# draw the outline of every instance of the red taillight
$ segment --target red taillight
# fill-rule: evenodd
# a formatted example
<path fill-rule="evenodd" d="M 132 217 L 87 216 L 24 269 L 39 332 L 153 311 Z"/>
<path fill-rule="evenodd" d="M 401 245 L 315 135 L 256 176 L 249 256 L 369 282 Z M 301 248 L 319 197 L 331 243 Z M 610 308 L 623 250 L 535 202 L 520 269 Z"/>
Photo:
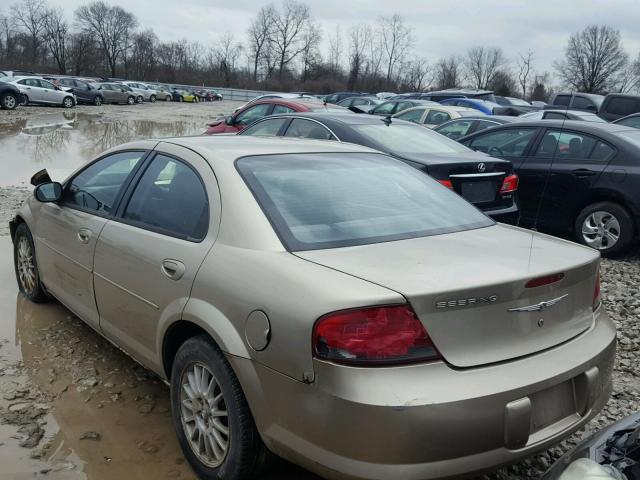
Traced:
<path fill-rule="evenodd" d="M 558 282 L 564 278 L 564 273 L 559 273 L 555 274 L 549 275 L 530 280 L 525 284 L 525 288 L 533 288 L 542 286 Z"/>
<path fill-rule="evenodd" d="M 395 306 L 371 307 L 335 312 L 321 317 L 314 326 L 313 339 L 314 354 L 318 358 L 339 363 L 369 365 L 392 364 L 434 360 L 442 358 L 422 324 L 408 305 Z"/>
<path fill-rule="evenodd" d="M 437 180 L 439 183 L 446 187 L 450 189 L 453 189 L 453 185 L 451 181 L 449 180 Z"/>
<path fill-rule="evenodd" d="M 519 179 L 517 175 L 513 174 L 504 178 L 502 186 L 501 185 L 500 193 L 503 194 L 515 192 L 518 188 L 519 184 Z"/>
<path fill-rule="evenodd" d="M 601 303 L 601 293 L 600 276 L 600 272 L 598 268 L 598 271 L 596 275 L 596 280 L 594 290 L 592 307 L 593 311 L 596 311 L 599 307 Z"/>

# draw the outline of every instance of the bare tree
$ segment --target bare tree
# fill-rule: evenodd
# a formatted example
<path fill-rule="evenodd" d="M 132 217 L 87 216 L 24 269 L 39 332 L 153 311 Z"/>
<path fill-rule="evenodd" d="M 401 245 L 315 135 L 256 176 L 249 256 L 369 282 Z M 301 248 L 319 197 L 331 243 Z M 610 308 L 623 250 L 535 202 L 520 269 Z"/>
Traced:
<path fill-rule="evenodd" d="M 128 48 L 131 34 L 137 25 L 137 20 L 134 15 L 118 6 L 110 6 L 101 0 L 77 8 L 75 13 L 77 21 L 83 31 L 95 37 L 101 46 L 109 67 L 111 76 L 115 78 L 119 59 L 124 59 Z"/>
<path fill-rule="evenodd" d="M 411 46 L 413 41 L 412 38 L 411 29 L 405 25 L 402 17 L 397 13 L 390 17 L 382 17 L 379 22 L 386 63 L 387 61 L 387 71 L 386 78 L 387 82 L 391 82 L 396 66 L 404 61 L 407 51 Z"/>
<path fill-rule="evenodd" d="M 153 67 L 156 63 L 156 55 L 158 39 L 152 29 L 148 29 L 133 35 L 130 55 L 128 59 L 129 67 L 128 73 L 138 79 L 148 80 L 148 76 Z"/>
<path fill-rule="evenodd" d="M 347 88 L 354 91 L 361 75 L 366 61 L 366 56 L 365 51 L 369 40 L 368 37 L 370 32 L 366 25 L 362 24 L 357 24 L 351 28 L 349 36 L 349 69 L 348 84 Z"/>
<path fill-rule="evenodd" d="M 281 80 L 285 70 L 290 64 L 295 59 L 303 52 L 306 46 L 304 40 L 305 31 L 308 29 L 311 23 L 309 6 L 296 0 L 285 0 L 281 9 L 277 11 L 273 21 L 274 25 L 273 39 L 272 43 L 277 57 L 278 72 Z"/>
<path fill-rule="evenodd" d="M 301 81 L 306 82 L 310 75 L 311 70 L 315 68 L 321 61 L 321 55 L 319 50 L 319 46 L 321 38 L 321 34 L 319 29 L 315 24 L 310 24 L 308 28 L 305 31 L 303 37 L 303 47 L 301 56 L 302 64 Z"/>
<path fill-rule="evenodd" d="M 454 55 L 441 59 L 437 64 L 435 68 L 435 83 L 437 89 L 444 89 L 458 87 L 460 86 L 462 79 L 462 60 L 458 57 Z"/>
<path fill-rule="evenodd" d="M 633 62 L 628 62 L 627 68 L 623 69 L 617 76 L 614 87 L 609 90 L 621 93 L 637 93 L 640 88 L 640 53 Z"/>
<path fill-rule="evenodd" d="M 248 31 L 249 41 L 249 49 L 253 66 L 253 78 L 256 83 L 258 80 L 258 71 L 261 63 L 263 63 L 270 52 L 271 43 L 273 39 L 273 26 L 276 13 L 275 8 L 271 4 L 261 8 L 255 18 L 253 19 Z"/>
<path fill-rule="evenodd" d="M 431 82 L 427 78 L 429 70 L 429 66 L 427 61 L 423 59 L 418 59 L 414 60 L 408 61 L 402 65 L 402 73 L 403 71 L 401 87 L 406 90 L 413 92 L 418 92 L 426 90 Z"/>
<path fill-rule="evenodd" d="M 489 47 L 477 46 L 469 49 L 467 52 L 464 63 L 469 80 L 475 88 L 484 89 L 492 82 L 497 72 L 507 63 L 502 50 L 497 47 Z"/>
<path fill-rule="evenodd" d="M 555 67 L 559 75 L 566 84 L 579 91 L 590 93 L 602 93 L 614 88 L 619 74 L 624 70 L 628 62 L 628 55 L 624 52 L 621 42 L 619 30 L 606 25 L 590 25 L 582 31 L 571 35 L 565 51 L 565 59 L 556 63 Z"/>
<path fill-rule="evenodd" d="M 366 25 L 367 55 L 368 60 L 365 69 L 365 74 L 371 77 L 375 77 L 380 74 L 382 61 L 384 53 L 383 40 L 380 29 L 375 29 L 370 25 Z"/>
<path fill-rule="evenodd" d="M 6 64 L 13 58 L 15 54 L 16 40 L 10 18 L 4 15 L 0 14 L 0 61 Z"/>
<path fill-rule="evenodd" d="M 520 54 L 517 62 L 518 70 L 518 82 L 522 92 L 522 98 L 525 98 L 527 93 L 528 79 L 530 75 L 532 69 L 534 56 L 534 52 L 532 50 L 528 50 L 525 54 Z"/>
<path fill-rule="evenodd" d="M 32 66 L 37 63 L 39 49 L 41 37 L 45 27 L 45 13 L 47 8 L 44 0 L 22 0 L 21 2 L 13 6 L 12 10 L 13 20 L 17 27 L 24 30 L 29 40 L 29 45 L 30 55 Z"/>
<path fill-rule="evenodd" d="M 342 57 L 343 51 L 342 36 L 340 26 L 336 26 L 335 34 L 329 38 L 329 58 L 328 60 L 330 68 L 332 72 L 337 73 L 342 71 Z"/>
<path fill-rule="evenodd" d="M 215 55 L 219 69 L 224 79 L 224 86 L 231 86 L 232 82 L 232 77 L 236 70 L 238 60 L 242 52 L 243 48 L 241 44 L 235 41 L 234 35 L 227 31 L 217 43 L 219 46 L 216 50 Z"/>
<path fill-rule="evenodd" d="M 53 58 L 57 66 L 58 73 L 63 74 L 67 74 L 67 43 L 69 36 L 69 26 L 64 17 L 63 10 L 53 8 L 44 13 L 44 28 L 43 36 L 46 46 Z"/>
<path fill-rule="evenodd" d="M 80 32 L 72 35 L 69 40 L 68 56 L 72 75 L 79 75 L 90 72 L 94 74 L 97 70 L 96 66 L 98 54 L 94 38 L 90 35 L 84 32 Z"/>

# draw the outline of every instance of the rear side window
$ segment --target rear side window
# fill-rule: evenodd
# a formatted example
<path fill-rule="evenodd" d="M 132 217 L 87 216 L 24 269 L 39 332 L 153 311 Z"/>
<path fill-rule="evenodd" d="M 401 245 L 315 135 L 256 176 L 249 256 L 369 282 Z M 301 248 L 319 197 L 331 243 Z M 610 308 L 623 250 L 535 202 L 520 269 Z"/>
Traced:
<path fill-rule="evenodd" d="M 325 140 L 335 140 L 335 138 L 327 128 L 316 122 L 303 119 L 294 119 L 287 129 L 284 136 L 286 137 L 303 138 Z"/>
<path fill-rule="evenodd" d="M 557 130 L 548 130 L 536 150 L 535 157 L 548 158 L 554 157 L 559 160 L 567 159 L 576 160 L 585 160 L 589 158 L 597 140 L 591 137 L 577 133 L 571 132 L 561 132 Z"/>
<path fill-rule="evenodd" d="M 504 130 L 489 132 L 472 139 L 469 145 L 472 149 L 483 152 L 496 157 L 507 156 L 513 156 L 518 157 L 523 155 L 528 144 L 536 131 L 536 128 L 510 128 Z"/>
<path fill-rule="evenodd" d="M 568 106 L 570 102 L 571 96 L 569 95 L 557 95 L 554 100 L 553 103 L 555 105 L 561 105 Z"/>
<path fill-rule="evenodd" d="M 236 165 L 287 250 L 294 251 L 343 247 L 434 235 L 489 226 L 495 223 L 456 194 L 421 172 L 393 158 L 376 154 L 339 154 L 278 155 L 240 158 Z"/>
<path fill-rule="evenodd" d="M 444 111 L 431 110 L 428 114 L 425 121 L 426 124 L 430 124 L 438 125 L 443 123 L 451 119 L 450 115 Z"/>
<path fill-rule="evenodd" d="M 112 213 L 115 200 L 119 192 L 134 169 L 144 155 L 143 151 L 131 151 L 112 154 L 93 163 L 83 170 L 67 183 L 63 196 L 63 201 L 65 205 L 95 212 Z"/>
<path fill-rule="evenodd" d="M 403 120 L 410 121 L 416 123 L 420 123 L 421 118 L 424 112 L 424 109 L 420 109 L 418 110 L 412 110 L 400 113 L 397 117 Z"/>
<path fill-rule="evenodd" d="M 277 114 L 292 113 L 296 111 L 293 109 L 282 105 L 275 105 L 272 114 Z"/>
<path fill-rule="evenodd" d="M 466 135 L 469 131 L 473 123 L 473 120 L 466 120 L 453 122 L 449 124 L 436 129 L 437 132 L 442 134 L 448 137 L 453 139 L 457 139 L 462 137 Z"/>
<path fill-rule="evenodd" d="M 271 107 L 271 104 L 261 104 L 251 107 L 236 116 L 235 121 L 236 124 L 247 125 L 260 118 L 266 116 Z"/>
<path fill-rule="evenodd" d="M 601 161 L 608 161 L 612 158 L 616 151 L 611 147 L 603 142 L 598 141 L 591 154 L 589 158 L 590 160 Z"/>
<path fill-rule="evenodd" d="M 633 116 L 635 117 L 626 118 L 616 122 L 616 124 L 621 125 L 627 126 L 640 129 L 640 116 Z"/>
<path fill-rule="evenodd" d="M 241 135 L 266 136 L 276 136 L 281 128 L 288 120 L 288 118 L 275 118 L 273 119 L 265 120 L 257 123 L 247 128 L 241 132 Z"/>
<path fill-rule="evenodd" d="M 396 105 L 395 103 L 386 103 L 378 106 L 374 109 L 374 113 L 377 114 L 391 114 L 394 109 Z"/>
<path fill-rule="evenodd" d="M 202 240 L 206 235 L 209 219 L 209 208 L 206 192 L 202 182 L 194 170 L 181 161 L 164 155 L 159 154 L 153 160 L 141 178 L 125 210 L 124 218 L 137 225 L 165 234 L 192 241 Z"/>

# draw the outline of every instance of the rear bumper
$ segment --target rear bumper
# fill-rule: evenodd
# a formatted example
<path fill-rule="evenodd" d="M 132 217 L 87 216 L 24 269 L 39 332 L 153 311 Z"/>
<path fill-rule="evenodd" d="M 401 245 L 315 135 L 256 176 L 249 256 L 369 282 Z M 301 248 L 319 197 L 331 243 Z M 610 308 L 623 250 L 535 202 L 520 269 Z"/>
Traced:
<path fill-rule="evenodd" d="M 511 206 L 505 208 L 491 209 L 487 210 L 483 210 L 484 213 L 498 222 L 513 225 L 517 225 L 519 217 L 519 207 L 515 201 Z"/>
<path fill-rule="evenodd" d="M 457 477 L 494 468 L 499 465 L 513 462 L 556 443 L 583 425 L 603 407 L 609 397 L 611 374 L 615 352 L 615 329 L 603 311 L 590 330 L 558 347 L 519 360 L 472 369 L 455 370 L 443 363 L 372 369 L 339 366 L 319 361 L 315 361 L 315 381 L 310 384 L 301 383 L 249 360 L 233 357 L 229 359 L 241 382 L 263 439 L 274 452 L 325 477 L 335 479 L 390 479 L 421 480 Z M 560 404 L 568 407 L 560 410 L 555 407 Z"/>

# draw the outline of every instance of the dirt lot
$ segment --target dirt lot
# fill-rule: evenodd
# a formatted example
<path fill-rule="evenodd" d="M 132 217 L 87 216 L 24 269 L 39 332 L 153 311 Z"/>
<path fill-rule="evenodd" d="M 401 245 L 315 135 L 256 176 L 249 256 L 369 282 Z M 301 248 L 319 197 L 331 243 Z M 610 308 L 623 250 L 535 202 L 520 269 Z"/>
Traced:
<path fill-rule="evenodd" d="M 36 305 L 24 300 L 18 293 L 13 272 L 11 244 L 8 235 L 7 222 L 31 190 L 27 188 L 29 176 L 40 168 L 63 171 L 76 168 L 104 149 L 132 139 L 159 136 L 199 134 L 207 121 L 231 110 L 239 103 L 219 102 L 204 104 L 149 104 L 130 106 L 79 107 L 72 112 L 53 108 L 21 108 L 13 112 L 0 112 L 0 156 L 4 166 L 0 186 L 0 480 L 36 478 L 69 479 L 195 479 L 178 448 L 170 418 L 167 387 L 151 373 L 138 365 L 94 332 L 60 304 Z M 640 317 L 640 257 L 629 257 L 603 262 L 603 297 L 605 306 L 618 327 L 619 351 L 614 380 L 614 393 L 607 407 L 587 428 L 587 433 L 640 409 L 640 349 L 638 321 Z M 586 433 L 581 432 L 550 451 L 482 477 L 486 479 L 537 479 L 554 459 Z M 317 477 L 286 464 L 279 467 L 269 478 L 310 480 Z"/>

